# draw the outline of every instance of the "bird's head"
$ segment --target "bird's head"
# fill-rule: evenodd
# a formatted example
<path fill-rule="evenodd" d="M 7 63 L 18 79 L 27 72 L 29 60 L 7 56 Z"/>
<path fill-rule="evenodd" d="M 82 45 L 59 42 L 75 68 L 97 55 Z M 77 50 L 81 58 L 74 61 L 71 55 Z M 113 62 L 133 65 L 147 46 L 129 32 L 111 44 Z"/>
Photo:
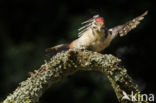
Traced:
<path fill-rule="evenodd" d="M 104 23 L 104 18 L 102 17 L 99 17 L 95 18 L 95 19 L 93 27 L 95 27 L 97 30 L 98 28 L 98 32 L 99 31 L 103 30 L 105 26 Z"/>
<path fill-rule="evenodd" d="M 92 31 L 104 32 L 105 28 L 104 22 L 104 18 L 99 16 L 100 15 L 94 15 L 93 18 L 90 19 L 84 22 L 82 22 L 82 24 L 86 24 L 84 26 L 77 30 L 81 31 L 79 33 L 79 37 L 82 36 L 83 33 L 89 29 L 94 30 Z"/>

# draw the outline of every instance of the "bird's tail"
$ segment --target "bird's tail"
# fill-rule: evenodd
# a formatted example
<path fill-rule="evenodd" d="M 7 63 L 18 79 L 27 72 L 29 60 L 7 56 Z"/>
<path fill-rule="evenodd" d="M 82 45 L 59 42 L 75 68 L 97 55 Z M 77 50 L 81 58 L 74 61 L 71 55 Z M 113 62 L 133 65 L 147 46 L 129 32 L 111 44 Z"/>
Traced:
<path fill-rule="evenodd" d="M 60 44 L 62 45 L 53 46 L 55 47 L 48 48 L 45 50 L 46 54 L 47 57 L 51 57 L 55 55 L 60 52 L 69 50 L 69 45 L 67 44 Z"/>

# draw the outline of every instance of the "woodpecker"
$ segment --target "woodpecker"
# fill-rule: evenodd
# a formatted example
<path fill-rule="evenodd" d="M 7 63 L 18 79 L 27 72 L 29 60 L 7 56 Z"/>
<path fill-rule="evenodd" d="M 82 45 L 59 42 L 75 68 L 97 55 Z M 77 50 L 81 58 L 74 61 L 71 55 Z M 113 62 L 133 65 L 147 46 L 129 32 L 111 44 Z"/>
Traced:
<path fill-rule="evenodd" d="M 59 45 L 46 49 L 47 55 L 47 56 L 51 56 L 50 57 L 58 53 L 58 52 L 65 51 L 72 48 L 76 48 L 80 49 L 82 48 L 88 50 L 90 50 L 96 52 L 100 52 L 102 51 L 109 46 L 112 40 L 119 34 L 120 37 L 126 36 L 128 32 L 135 28 L 139 24 L 141 20 L 143 20 L 145 15 L 147 15 L 148 11 L 145 11 L 143 14 L 121 25 L 116 26 L 112 28 L 108 29 L 105 27 L 105 23 L 104 18 L 98 15 L 93 16 L 92 18 L 82 23 L 84 26 L 79 29 L 78 38 L 70 43 L 68 44 L 63 44 Z"/>

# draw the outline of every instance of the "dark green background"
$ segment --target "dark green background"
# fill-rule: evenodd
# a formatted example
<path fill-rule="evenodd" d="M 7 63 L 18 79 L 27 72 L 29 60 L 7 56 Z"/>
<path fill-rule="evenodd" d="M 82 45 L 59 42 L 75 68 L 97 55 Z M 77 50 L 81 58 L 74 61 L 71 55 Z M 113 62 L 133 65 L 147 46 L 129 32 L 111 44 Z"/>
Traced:
<path fill-rule="evenodd" d="M 17 0 L 11 1 L 5 0 L 1 0 L 0 3 L 0 102 L 11 92 L 17 87 L 20 82 L 24 80 L 29 76 L 27 72 L 31 72 L 35 69 L 39 68 L 41 64 L 44 64 L 45 56 L 44 49 L 59 44 L 64 43 L 68 43 L 77 38 L 77 29 L 81 27 L 80 23 L 88 19 L 97 13 L 104 17 L 107 28 L 109 28 L 125 22 L 139 15 L 145 11 L 145 10 L 149 10 L 149 13 L 138 27 L 134 30 L 129 33 L 126 37 L 120 38 L 119 37 L 114 40 L 109 48 L 108 48 L 102 53 L 112 54 L 122 59 L 123 65 L 127 68 L 129 73 L 137 84 L 139 84 L 140 88 L 143 93 L 152 93 L 156 94 L 155 81 L 155 71 L 156 67 L 155 65 L 156 55 L 155 20 L 154 16 L 155 10 L 155 6 L 153 1 L 147 0 L 98 0 L 90 1 L 92 0 L 74 1 L 67 2 L 63 1 L 33 0 Z M 40 103 L 49 103 L 54 102 L 63 103 L 67 102 L 78 103 L 106 103 L 117 102 L 114 92 L 105 76 L 100 73 L 94 72 L 88 72 L 80 71 L 62 81 L 55 85 L 51 88 L 44 94 L 40 100 Z"/>

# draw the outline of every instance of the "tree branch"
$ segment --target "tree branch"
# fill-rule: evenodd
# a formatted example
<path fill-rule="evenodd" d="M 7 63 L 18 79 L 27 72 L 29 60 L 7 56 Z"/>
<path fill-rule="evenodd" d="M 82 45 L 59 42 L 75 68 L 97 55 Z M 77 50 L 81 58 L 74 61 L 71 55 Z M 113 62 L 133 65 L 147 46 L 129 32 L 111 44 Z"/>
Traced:
<path fill-rule="evenodd" d="M 99 53 L 94 52 L 85 50 L 72 49 L 68 50 L 69 51 L 59 53 L 55 56 L 52 57 L 49 61 L 42 65 L 39 69 L 34 71 L 34 73 L 30 73 L 30 77 L 26 80 L 20 83 L 19 87 L 2 102 L 3 103 L 31 103 L 38 102 L 40 98 L 45 91 L 47 89 L 54 83 L 63 79 L 67 76 L 70 75 L 79 70 L 90 70 L 103 72 L 107 77 L 109 79 L 119 101 L 123 103 L 127 102 L 126 103 L 129 101 L 121 101 L 122 95 L 123 97 L 122 91 L 124 91 L 128 94 L 130 94 L 132 90 L 134 93 L 138 93 L 139 91 L 136 84 L 133 83 L 131 78 L 128 76 L 127 71 L 124 67 L 120 64 L 121 60 L 111 55 L 106 55 L 108 54 L 103 55 Z"/>

